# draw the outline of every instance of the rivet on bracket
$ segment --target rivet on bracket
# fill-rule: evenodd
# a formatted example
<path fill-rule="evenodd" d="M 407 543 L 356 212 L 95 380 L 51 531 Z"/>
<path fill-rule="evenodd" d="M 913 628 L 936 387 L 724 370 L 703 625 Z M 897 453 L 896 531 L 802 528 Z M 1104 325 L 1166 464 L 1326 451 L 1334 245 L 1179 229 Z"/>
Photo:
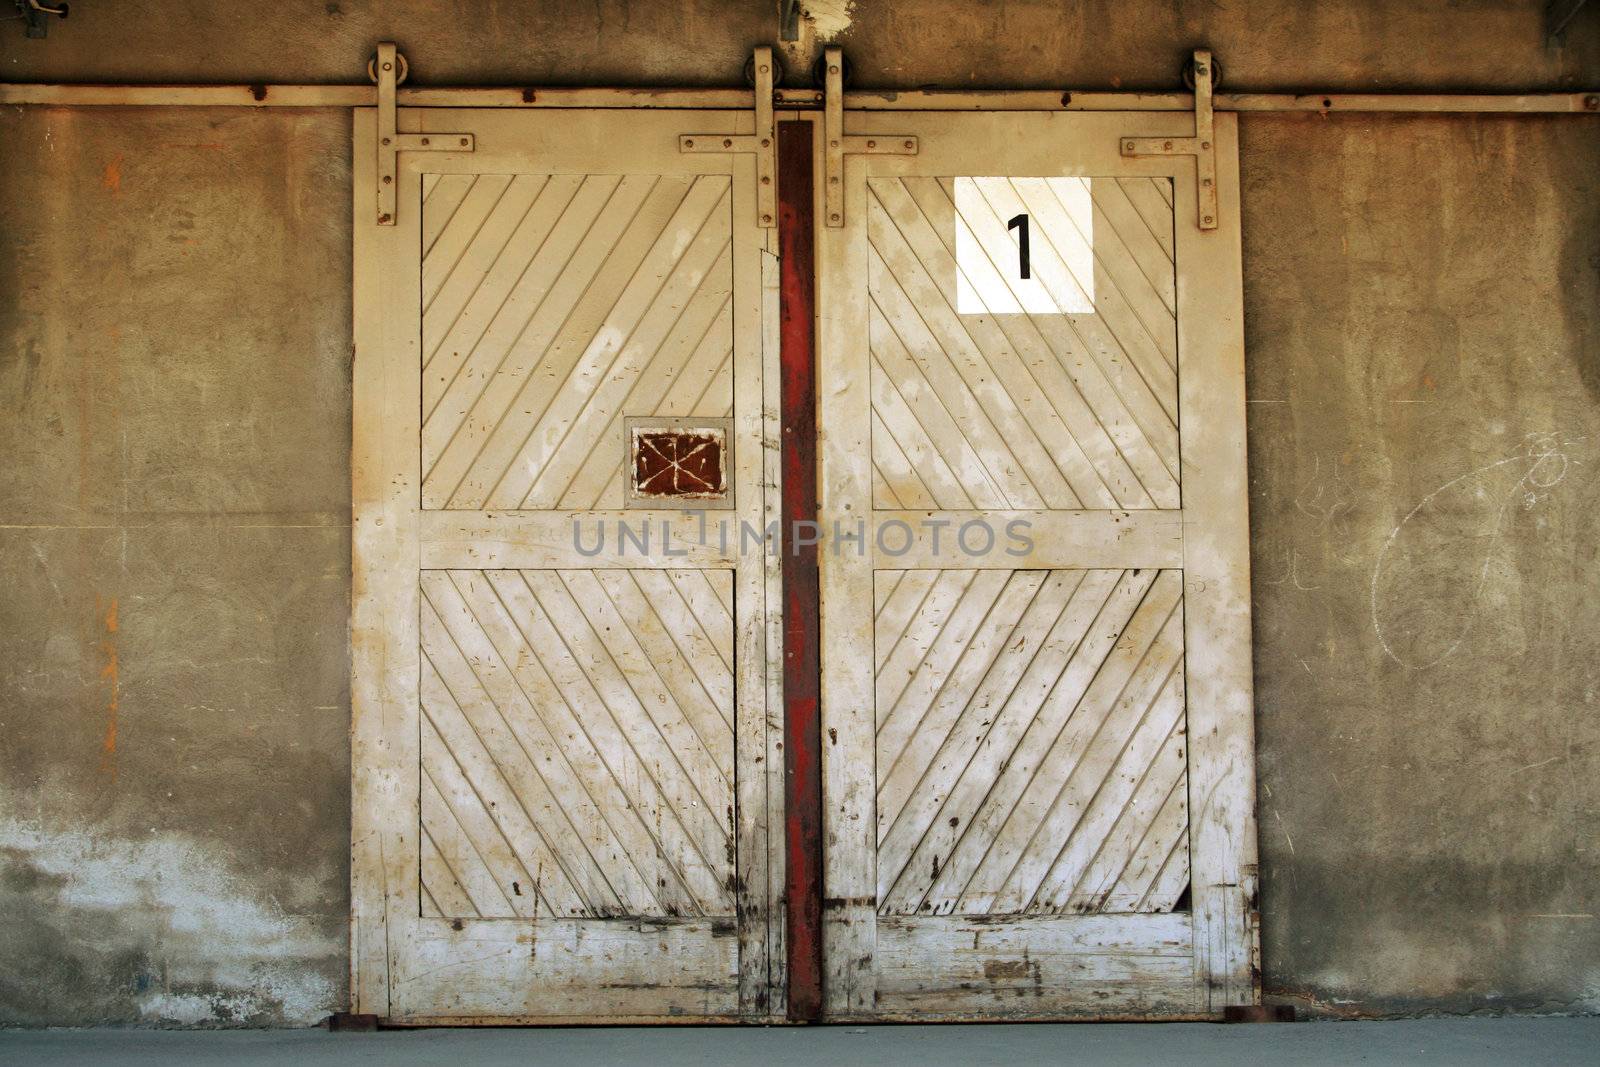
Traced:
<path fill-rule="evenodd" d="M 1126 157 L 1191 155 L 1196 159 L 1197 177 L 1197 219 L 1200 230 L 1217 229 L 1219 216 L 1214 141 L 1213 90 L 1216 70 L 1211 51 L 1198 49 L 1193 56 L 1195 136 L 1187 138 L 1124 138 L 1121 143 L 1121 154 Z"/>

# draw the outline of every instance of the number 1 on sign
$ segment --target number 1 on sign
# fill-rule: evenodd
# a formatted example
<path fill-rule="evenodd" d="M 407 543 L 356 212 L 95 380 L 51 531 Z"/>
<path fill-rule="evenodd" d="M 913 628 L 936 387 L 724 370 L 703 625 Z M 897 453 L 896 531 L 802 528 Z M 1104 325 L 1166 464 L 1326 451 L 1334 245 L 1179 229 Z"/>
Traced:
<path fill-rule="evenodd" d="M 1007 230 L 1018 230 L 1019 270 L 1020 278 L 1026 280 L 1030 278 L 1029 246 L 1029 223 L 1027 214 L 1021 213 L 1010 219 L 1007 224 Z"/>

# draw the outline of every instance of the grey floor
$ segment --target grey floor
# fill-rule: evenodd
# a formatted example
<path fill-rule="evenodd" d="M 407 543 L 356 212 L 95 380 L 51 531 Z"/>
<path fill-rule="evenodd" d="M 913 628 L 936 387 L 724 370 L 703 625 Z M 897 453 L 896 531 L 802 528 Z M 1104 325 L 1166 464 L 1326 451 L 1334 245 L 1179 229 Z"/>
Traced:
<path fill-rule="evenodd" d="M 430 1030 L 332 1034 L 320 1031 L 0 1031 L 0 1064 L 227 1064 L 231 1067 L 266 1064 L 314 1067 L 324 1064 L 447 1065 L 461 1067 L 613 1065 L 746 1064 L 764 1067 L 902 1064 L 923 1067 L 990 1064 L 1019 1067 L 1047 1064 L 1170 1064 L 1180 1067 L 1281 1063 L 1300 1065 L 1401 1064 L 1497 1065 L 1510 1064 L 1600 1065 L 1600 1017 L 1528 1019 L 1465 1019 L 1223 1026 L 1206 1024 L 915 1026 L 793 1028 L 734 1028 Z"/>

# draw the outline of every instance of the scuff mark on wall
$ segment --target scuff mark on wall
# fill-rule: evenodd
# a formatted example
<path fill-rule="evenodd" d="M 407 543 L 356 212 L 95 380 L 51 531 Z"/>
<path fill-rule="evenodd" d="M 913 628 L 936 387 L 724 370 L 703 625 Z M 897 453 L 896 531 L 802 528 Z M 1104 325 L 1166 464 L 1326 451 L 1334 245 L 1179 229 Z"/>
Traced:
<path fill-rule="evenodd" d="M 117 776 L 117 752 L 120 699 L 120 677 L 119 658 L 116 636 L 118 628 L 118 600 L 111 597 L 108 606 L 103 606 L 97 594 L 96 601 L 96 616 L 103 619 L 104 635 L 99 644 L 104 661 L 101 671 L 101 678 L 108 690 L 106 727 L 102 744 L 100 771 L 115 781 Z"/>
<path fill-rule="evenodd" d="M 275 896 L 263 897 L 199 841 L 170 833 L 141 841 L 99 836 L 87 831 L 55 831 L 13 819 L 0 819 L 0 858 L 6 896 L 21 892 L 37 898 L 28 911 L 47 913 L 65 940 L 63 947 L 87 970 L 100 973 L 111 987 L 112 1008 L 148 1024 L 215 1025 L 308 1025 L 339 1007 L 344 992 L 325 976 L 342 968 L 344 940 L 327 930 L 321 914 L 303 915 L 286 910 Z M 283 886 L 281 896 L 292 896 L 293 886 Z"/>
<path fill-rule="evenodd" d="M 817 41 L 823 43 L 830 42 L 850 27 L 855 0 L 803 0 L 802 20 L 809 23 Z"/>
<path fill-rule="evenodd" d="M 792 87 L 803 86 L 809 82 L 809 72 L 823 45 L 833 42 L 851 28 L 856 0 L 801 0 L 798 40 L 780 42 L 781 56 L 786 74 L 784 83 Z"/>
<path fill-rule="evenodd" d="M 121 167 L 124 157 L 119 154 L 105 166 L 102 176 L 102 184 L 105 189 L 114 195 L 120 195 L 122 178 Z"/>

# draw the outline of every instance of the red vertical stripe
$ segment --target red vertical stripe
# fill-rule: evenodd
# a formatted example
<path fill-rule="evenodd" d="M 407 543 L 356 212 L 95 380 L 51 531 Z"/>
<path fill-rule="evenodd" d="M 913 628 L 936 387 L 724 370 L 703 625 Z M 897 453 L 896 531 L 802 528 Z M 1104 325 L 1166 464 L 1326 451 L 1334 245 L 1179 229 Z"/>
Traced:
<path fill-rule="evenodd" d="M 780 252 L 781 467 L 782 471 L 786 893 L 788 1015 L 791 1020 L 817 1020 L 822 1010 L 822 810 L 820 758 L 819 580 L 816 538 L 794 535 L 815 530 L 817 515 L 813 167 L 812 123 L 799 121 L 778 122 L 778 233 Z"/>

